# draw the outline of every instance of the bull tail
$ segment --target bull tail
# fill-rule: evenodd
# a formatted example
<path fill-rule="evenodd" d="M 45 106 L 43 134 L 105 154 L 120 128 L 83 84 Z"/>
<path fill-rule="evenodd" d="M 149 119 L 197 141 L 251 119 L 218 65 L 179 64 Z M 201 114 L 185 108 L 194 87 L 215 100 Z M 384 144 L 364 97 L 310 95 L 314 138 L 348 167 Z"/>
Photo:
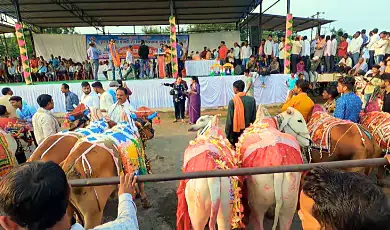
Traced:
<path fill-rule="evenodd" d="M 275 212 L 274 223 L 272 229 L 272 230 L 276 230 L 278 223 L 279 216 L 281 207 L 282 207 L 283 201 L 283 192 L 282 194 L 283 187 L 284 173 L 275 173 L 274 176 L 274 185 L 275 197 L 276 205 Z"/>
<path fill-rule="evenodd" d="M 211 200 L 211 209 L 209 225 L 209 229 L 211 230 L 215 229 L 217 218 L 221 200 L 221 178 L 208 178 L 207 180 L 208 182 Z"/>

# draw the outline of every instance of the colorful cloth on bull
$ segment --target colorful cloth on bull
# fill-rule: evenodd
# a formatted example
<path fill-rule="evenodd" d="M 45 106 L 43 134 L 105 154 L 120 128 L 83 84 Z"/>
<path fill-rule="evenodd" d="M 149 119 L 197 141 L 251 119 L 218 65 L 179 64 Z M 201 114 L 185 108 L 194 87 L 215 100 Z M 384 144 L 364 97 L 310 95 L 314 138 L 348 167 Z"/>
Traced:
<path fill-rule="evenodd" d="M 319 148 L 321 152 L 323 150 L 328 152 L 331 148 L 331 144 L 330 140 L 331 131 L 335 126 L 343 124 L 353 124 L 353 122 L 346 120 L 339 119 L 332 116 L 325 112 L 315 112 L 317 113 L 313 113 L 311 118 L 308 124 L 308 128 L 313 144 L 312 142 L 312 147 Z"/>
<path fill-rule="evenodd" d="M 363 114 L 360 119 L 360 124 L 365 128 L 374 136 L 375 140 L 379 143 L 381 148 L 386 150 L 388 153 L 390 150 L 390 114 L 385 112 L 371 112 L 369 113 Z"/>
<path fill-rule="evenodd" d="M 218 137 L 206 135 L 202 135 L 197 137 L 195 141 L 191 141 L 184 154 L 184 161 L 182 171 L 187 172 L 222 169 L 225 170 L 237 168 L 238 162 L 239 159 L 235 157 L 235 153 L 229 141 L 221 135 L 218 135 Z M 241 197 L 241 189 L 238 185 L 239 179 L 238 177 L 230 177 L 231 183 L 230 196 L 233 204 L 232 219 L 232 228 L 243 228 L 244 224 L 242 223 L 243 213 L 243 207 L 240 199 Z M 185 187 L 188 180 L 181 180 L 177 191 L 178 201 L 176 229 L 181 230 L 189 230 L 191 229 L 187 203 L 185 197 Z M 212 130 L 211 133 L 223 134 L 222 130 Z"/>
<path fill-rule="evenodd" d="M 16 163 L 14 162 L 16 162 L 11 152 L 8 147 L 8 144 L 5 137 L 6 133 L 2 130 L 0 128 L 0 178 L 4 176 L 9 173 L 9 171 L 13 169 L 13 168 Z"/>
<path fill-rule="evenodd" d="M 108 124 L 103 120 L 105 119 L 101 119 L 97 121 L 91 121 L 89 125 L 85 128 L 79 128 L 73 131 L 63 131 L 59 133 L 62 134 L 67 134 L 75 136 L 79 138 L 85 137 L 89 136 L 93 134 L 100 134 L 102 133 L 109 128 Z"/>

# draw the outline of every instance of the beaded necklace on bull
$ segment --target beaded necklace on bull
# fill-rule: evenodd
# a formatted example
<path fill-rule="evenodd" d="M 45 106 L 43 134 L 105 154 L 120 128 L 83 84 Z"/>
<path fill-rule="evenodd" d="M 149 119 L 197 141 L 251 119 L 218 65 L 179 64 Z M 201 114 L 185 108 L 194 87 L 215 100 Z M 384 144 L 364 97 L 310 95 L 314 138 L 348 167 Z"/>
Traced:
<path fill-rule="evenodd" d="M 236 154 L 228 140 L 221 135 L 217 137 L 210 135 L 209 137 L 210 129 L 202 135 L 197 137 L 196 140 L 190 141 L 189 145 L 194 146 L 199 144 L 210 143 L 214 146 L 219 150 L 219 154 L 210 153 L 218 167 L 223 170 L 227 170 L 231 169 L 236 168 L 239 163 L 240 158 Z M 231 185 L 232 191 L 230 191 L 231 197 L 233 201 L 233 213 L 231 223 L 233 229 L 238 228 L 244 228 L 245 226 L 242 221 L 244 216 L 243 211 L 243 206 L 241 202 L 241 189 L 238 184 L 239 180 L 240 179 L 236 176 L 231 177 Z M 230 155 L 230 156 L 226 154 L 227 151 Z"/>

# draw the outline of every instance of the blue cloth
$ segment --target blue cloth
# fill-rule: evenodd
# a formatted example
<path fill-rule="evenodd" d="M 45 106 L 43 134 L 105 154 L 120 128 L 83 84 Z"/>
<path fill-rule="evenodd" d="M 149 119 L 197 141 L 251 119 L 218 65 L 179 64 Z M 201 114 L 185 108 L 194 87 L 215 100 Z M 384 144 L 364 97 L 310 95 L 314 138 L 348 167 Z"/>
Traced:
<path fill-rule="evenodd" d="M 273 46 L 273 56 L 275 57 L 279 57 L 279 43 L 274 43 Z"/>
<path fill-rule="evenodd" d="M 177 58 L 180 59 L 182 58 L 182 53 L 183 51 L 181 46 L 179 45 L 178 44 L 176 50 L 177 48 Z"/>
<path fill-rule="evenodd" d="M 114 103 L 116 103 L 117 102 L 116 93 L 113 89 L 109 89 L 107 92 L 113 97 Z"/>
<path fill-rule="evenodd" d="M 293 90 L 298 79 L 298 78 L 296 77 L 295 76 L 293 80 L 290 76 L 290 78 L 288 78 L 287 82 L 288 88 L 288 90 L 291 90 L 289 91 Z"/>
<path fill-rule="evenodd" d="M 41 66 L 38 72 L 41 73 L 47 73 L 47 67 L 46 66 L 42 66 L 42 68 Z"/>
<path fill-rule="evenodd" d="M 22 103 L 22 109 L 17 108 L 16 113 L 18 118 L 21 119 L 25 120 L 30 123 L 32 122 L 32 119 L 33 115 L 38 111 L 35 108 L 26 104 Z"/>
<path fill-rule="evenodd" d="M 334 114 L 334 117 L 345 120 L 349 120 L 356 123 L 358 122 L 360 112 L 362 108 L 362 101 L 355 93 L 351 92 L 341 96 L 336 102 L 336 106 Z"/>
<path fill-rule="evenodd" d="M 74 93 L 70 91 L 66 93 L 65 94 L 65 103 L 66 111 L 69 112 L 73 111 L 74 109 L 73 105 L 77 105 L 76 106 L 79 104 L 79 100 L 78 96 Z"/>
<path fill-rule="evenodd" d="M 101 55 L 101 51 L 94 47 L 90 47 L 87 52 L 87 57 L 88 55 L 89 59 L 93 60 L 97 60 L 99 59 L 99 55 Z"/>
<path fill-rule="evenodd" d="M 53 67 L 55 67 L 55 68 L 59 66 L 59 61 L 58 60 L 54 58 L 55 59 L 52 59 L 48 62 L 51 62 Z"/>

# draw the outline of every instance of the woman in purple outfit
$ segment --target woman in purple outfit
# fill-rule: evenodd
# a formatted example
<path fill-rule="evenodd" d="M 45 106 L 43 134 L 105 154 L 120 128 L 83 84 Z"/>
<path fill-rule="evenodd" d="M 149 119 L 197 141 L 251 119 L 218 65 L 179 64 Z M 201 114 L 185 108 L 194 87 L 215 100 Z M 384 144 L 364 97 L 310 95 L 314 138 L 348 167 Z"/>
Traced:
<path fill-rule="evenodd" d="M 193 76 L 190 88 L 189 95 L 189 105 L 188 112 L 189 110 L 190 123 L 194 125 L 200 116 L 201 106 L 200 85 L 199 82 L 198 77 Z"/>

